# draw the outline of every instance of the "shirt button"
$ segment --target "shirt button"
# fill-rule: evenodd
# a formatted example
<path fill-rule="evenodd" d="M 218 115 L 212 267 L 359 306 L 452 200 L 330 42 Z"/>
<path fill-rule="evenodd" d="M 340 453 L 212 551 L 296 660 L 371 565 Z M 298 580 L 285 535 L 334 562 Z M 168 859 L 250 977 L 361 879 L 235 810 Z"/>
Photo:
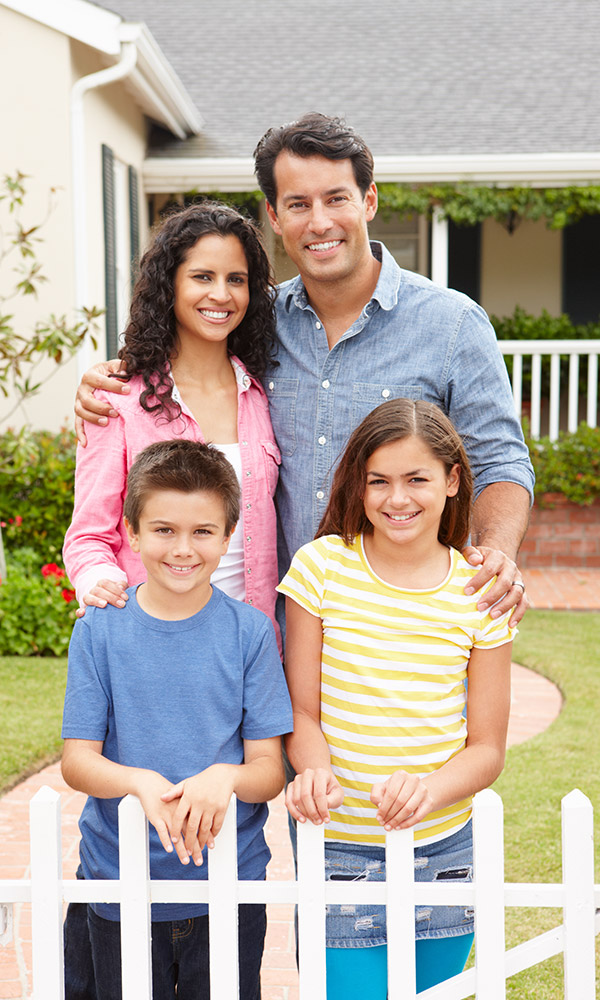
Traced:
<path fill-rule="evenodd" d="M 315 325 L 316 327 L 316 329 L 321 329 L 322 325 L 318 320 Z"/>
<path fill-rule="evenodd" d="M 243 380 L 243 385 L 246 389 L 250 387 L 251 383 L 250 377 L 248 375 L 244 375 Z"/>
<path fill-rule="evenodd" d="M 391 394 L 389 389 L 384 389 L 382 392 L 382 396 L 387 399 Z"/>
<path fill-rule="evenodd" d="M 318 439 L 318 443 L 321 445 L 325 445 L 327 440 L 325 436 L 321 435 Z"/>
<path fill-rule="evenodd" d="M 246 537 L 246 541 L 249 542 L 251 542 L 252 539 L 250 535 L 247 535 Z"/>
<path fill-rule="evenodd" d="M 248 568 L 247 571 L 247 572 L 250 576 L 251 572 L 251 568 Z"/>
<path fill-rule="evenodd" d="M 241 442 L 242 446 L 247 446 L 248 442 L 245 440 L 244 440 Z"/>
<path fill-rule="evenodd" d="M 253 604 L 253 599 L 249 598 L 247 601 L 248 604 L 251 605 Z"/>
<path fill-rule="evenodd" d="M 268 385 L 269 389 L 272 390 L 274 389 L 274 382 L 272 381 L 270 381 Z"/>
<path fill-rule="evenodd" d="M 328 379 L 324 379 L 322 383 L 322 387 L 327 390 L 330 386 L 330 382 Z"/>
<path fill-rule="evenodd" d="M 317 491 L 316 496 L 317 499 L 321 500 L 323 499 L 325 494 L 324 493 L 322 490 L 318 490 L 320 491 Z"/>
<path fill-rule="evenodd" d="M 250 504 L 252 503 L 247 503 L 246 505 L 246 509 L 250 510 L 252 505 Z"/>
<path fill-rule="evenodd" d="M 250 472 L 252 471 L 246 471 L 246 476 L 249 477 L 250 477 L 252 473 Z"/>

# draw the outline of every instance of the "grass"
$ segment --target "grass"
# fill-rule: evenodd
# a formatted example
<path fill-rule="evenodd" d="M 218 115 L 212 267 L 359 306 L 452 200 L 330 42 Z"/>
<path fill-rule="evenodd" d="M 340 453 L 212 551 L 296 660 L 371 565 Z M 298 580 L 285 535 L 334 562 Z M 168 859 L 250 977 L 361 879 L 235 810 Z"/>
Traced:
<path fill-rule="evenodd" d="M 64 691 L 66 682 L 67 664 L 66 658 L 38 657 L 0 657 L 0 717 L 2 721 L 0 732 L 0 792 L 6 791 L 19 781 L 57 758 L 62 750 L 62 741 L 60 737 Z"/>
<path fill-rule="evenodd" d="M 507 881 L 561 882 L 561 798 L 577 786 L 598 806 L 600 799 L 600 747 L 598 741 L 598 706 L 600 702 L 600 614 L 529 611 L 515 644 L 514 659 L 550 678 L 561 689 L 566 702 L 559 718 L 542 734 L 509 751 L 504 772 L 494 786 L 503 798 L 505 815 L 505 877 Z M 66 670 L 65 659 L 8 657 L 0 659 L 0 714 L 4 722 L 0 731 L 0 792 L 12 786 L 17 780 L 58 756 L 61 747 L 60 726 Z M 507 1000 L 563 1000 L 563 961 L 560 955 L 510 979 L 507 985 Z M 563 922 L 560 911 L 517 909 L 507 910 L 506 932 L 508 948 Z M 600 871 L 600 840 L 596 837 L 596 863 Z M 600 997 L 600 952 L 597 948 L 598 993 Z"/>

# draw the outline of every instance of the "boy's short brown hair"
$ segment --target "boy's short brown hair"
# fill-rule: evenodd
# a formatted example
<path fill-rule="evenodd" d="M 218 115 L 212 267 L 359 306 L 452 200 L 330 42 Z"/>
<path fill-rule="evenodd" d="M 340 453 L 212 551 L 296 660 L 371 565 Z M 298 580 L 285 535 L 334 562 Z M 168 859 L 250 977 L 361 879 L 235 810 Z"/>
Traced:
<path fill-rule="evenodd" d="M 127 481 L 127 493 L 122 512 L 135 533 L 139 532 L 139 522 L 149 495 L 156 491 L 172 490 L 184 493 L 207 492 L 217 496 L 222 501 L 225 515 L 225 533 L 228 537 L 233 531 L 239 518 L 240 502 L 240 488 L 234 469 L 221 451 L 204 443 L 185 440 L 167 440 L 150 445 L 140 452 L 129 471 Z"/>

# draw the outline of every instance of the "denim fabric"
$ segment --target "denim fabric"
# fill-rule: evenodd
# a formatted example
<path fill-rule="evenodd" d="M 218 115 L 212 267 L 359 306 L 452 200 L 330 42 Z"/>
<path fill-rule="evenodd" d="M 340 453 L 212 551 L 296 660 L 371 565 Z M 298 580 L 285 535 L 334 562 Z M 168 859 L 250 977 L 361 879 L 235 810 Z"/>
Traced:
<path fill-rule="evenodd" d="M 64 978 L 65 1000 L 97 1000 L 92 956 L 87 917 L 88 907 L 86 903 L 69 903 L 64 926 L 64 965 L 65 973 Z M 83 878 L 80 868 L 77 873 L 77 878 Z"/>
<path fill-rule="evenodd" d="M 344 904 L 327 906 L 326 943 L 329 948 L 354 948 L 380 946 L 387 943 L 385 906 L 357 904 Z M 436 843 L 415 847 L 415 880 L 419 882 L 438 881 L 472 881 L 472 825 L 470 821 L 456 833 Z M 385 850 L 384 846 L 344 843 L 335 843 L 325 847 L 325 880 L 363 881 L 385 881 Z M 474 929 L 474 909 L 457 906 L 435 907 L 424 905 L 415 908 L 415 940 L 449 937 L 472 933 Z"/>
<path fill-rule="evenodd" d="M 210 1000 L 208 938 L 208 916 L 203 916 L 186 920 L 153 922 L 151 926 L 153 1000 Z M 95 973 L 97 1000 L 121 1000 L 120 923 L 99 917 L 89 906 L 88 919 Z M 239 1000 L 260 1000 L 260 971 L 266 928 L 266 909 L 263 904 L 239 905 Z"/>
<path fill-rule="evenodd" d="M 449 416 L 463 439 L 473 468 L 476 494 L 492 482 L 512 481 L 533 492 L 533 473 L 519 423 L 516 418 L 506 368 L 485 312 L 463 294 L 441 288 L 419 275 L 400 269 L 383 245 L 374 243 L 371 249 L 383 262 L 374 297 L 330 352 L 324 328 L 309 303 L 300 277 L 281 285 L 277 299 L 278 367 L 272 367 L 263 380 L 269 402 L 272 422 L 282 458 L 276 499 L 281 533 L 279 541 L 280 575 L 284 575 L 296 550 L 313 538 L 327 503 L 333 470 L 352 430 L 374 408 L 388 399 L 403 397 L 428 400 L 440 406 Z"/>

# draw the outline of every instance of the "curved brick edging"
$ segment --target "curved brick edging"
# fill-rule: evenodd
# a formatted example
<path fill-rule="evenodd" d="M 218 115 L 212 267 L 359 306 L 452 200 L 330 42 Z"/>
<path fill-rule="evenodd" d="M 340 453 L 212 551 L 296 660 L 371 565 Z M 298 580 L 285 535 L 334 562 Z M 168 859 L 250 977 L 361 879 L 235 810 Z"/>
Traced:
<path fill-rule="evenodd" d="M 535 504 L 532 510 L 529 528 L 520 549 L 518 560 L 520 568 L 557 568 L 568 567 L 585 569 L 600 568 L 600 497 L 587 507 L 579 506 L 569 501 L 561 494 L 545 494 L 543 503 L 553 505 L 541 507 Z"/>

